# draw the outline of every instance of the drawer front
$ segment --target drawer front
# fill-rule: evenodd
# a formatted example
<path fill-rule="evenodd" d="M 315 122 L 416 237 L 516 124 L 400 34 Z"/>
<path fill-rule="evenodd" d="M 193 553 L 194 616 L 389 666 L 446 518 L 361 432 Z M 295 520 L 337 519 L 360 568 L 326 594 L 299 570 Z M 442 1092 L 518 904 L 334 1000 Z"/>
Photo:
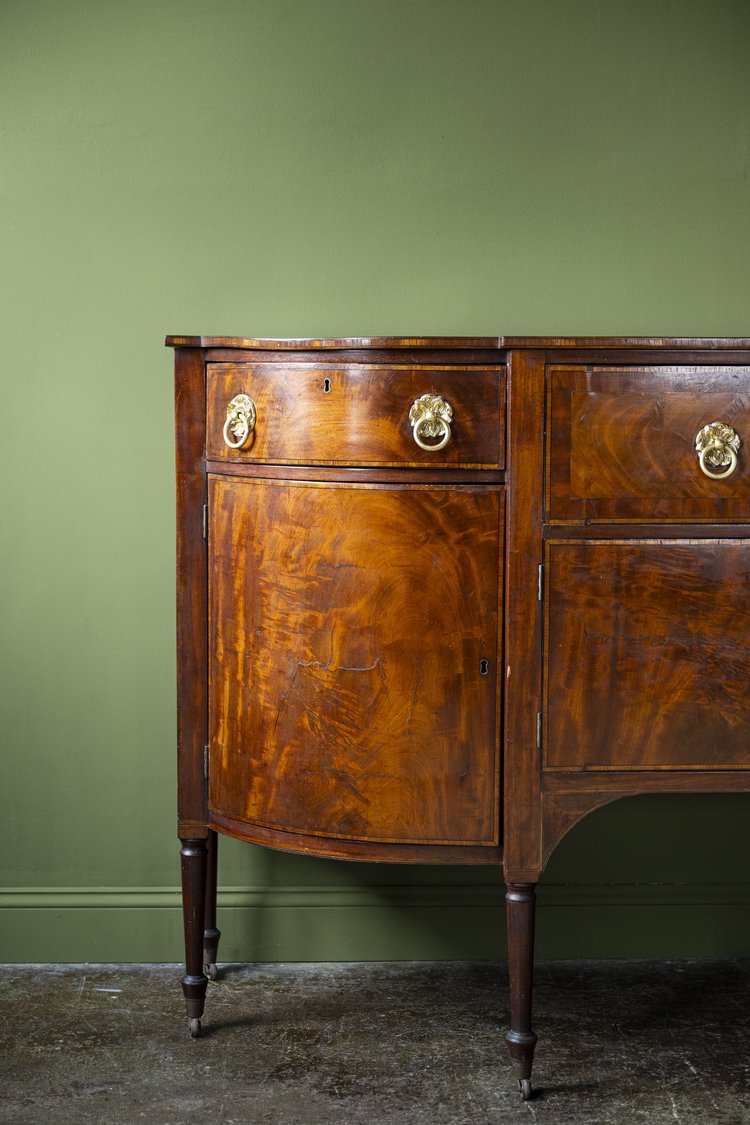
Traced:
<path fill-rule="evenodd" d="M 257 363 L 209 365 L 206 446 L 208 459 L 251 462 L 390 465 L 501 467 L 504 462 L 504 368 L 492 367 L 409 366 Z M 243 430 L 227 425 L 228 406 L 237 395 L 248 395 L 255 407 L 254 426 L 242 445 Z M 447 404 L 448 414 L 439 403 L 431 416 L 411 414 L 414 403 L 424 395 L 437 395 Z M 414 435 L 428 445 L 421 449 Z"/>
<path fill-rule="evenodd" d="M 750 679 L 750 599 L 750 540 L 665 540 L 658 542 L 629 539 L 604 541 L 555 541 L 547 548 L 546 672 L 544 754 L 547 769 L 578 770 L 649 770 L 750 769 L 750 740 L 748 736 L 747 686 Z"/>
<path fill-rule="evenodd" d="M 547 515 L 551 522 L 586 520 L 607 522 L 676 520 L 686 522 L 713 522 L 746 520 L 750 514 L 750 367 L 656 368 L 552 367 L 547 372 Z M 730 427 L 740 439 L 735 468 L 729 474 L 720 465 L 713 471 L 710 460 L 702 470 L 695 437 L 707 425 L 717 422 Z"/>

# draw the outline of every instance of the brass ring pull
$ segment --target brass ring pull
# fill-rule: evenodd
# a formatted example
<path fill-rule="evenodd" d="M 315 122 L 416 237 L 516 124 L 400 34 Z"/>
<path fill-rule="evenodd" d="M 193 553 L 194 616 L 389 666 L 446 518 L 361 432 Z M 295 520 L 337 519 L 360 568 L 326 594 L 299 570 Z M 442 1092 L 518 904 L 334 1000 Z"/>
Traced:
<path fill-rule="evenodd" d="M 740 445 L 740 436 L 729 426 L 720 422 L 713 422 L 703 427 L 696 436 L 695 447 L 701 470 L 708 477 L 715 480 L 725 480 L 735 471 L 738 461 L 737 455 Z"/>
<path fill-rule="evenodd" d="M 453 417 L 453 408 L 442 396 L 428 393 L 415 400 L 410 409 L 409 416 L 413 437 L 417 445 L 424 450 L 434 452 L 444 449 L 452 437 L 451 424 Z M 440 439 L 429 444 L 426 439 Z"/>
<path fill-rule="evenodd" d="M 243 449 L 256 423 L 256 408 L 252 399 L 247 394 L 239 394 L 230 401 L 227 407 L 227 417 L 223 429 L 223 436 L 225 444 L 231 449 Z M 234 436 L 235 441 L 230 438 L 230 433 Z"/>

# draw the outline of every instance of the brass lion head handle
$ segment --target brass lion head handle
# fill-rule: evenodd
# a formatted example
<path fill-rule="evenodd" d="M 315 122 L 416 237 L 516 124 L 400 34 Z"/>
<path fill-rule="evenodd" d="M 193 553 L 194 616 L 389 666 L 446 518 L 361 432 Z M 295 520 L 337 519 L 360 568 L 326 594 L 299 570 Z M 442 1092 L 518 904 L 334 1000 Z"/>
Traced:
<path fill-rule="evenodd" d="M 415 443 L 421 448 L 427 451 L 439 451 L 447 445 L 451 438 L 451 423 L 453 419 L 453 408 L 442 396 L 428 393 L 415 400 L 410 409 L 409 418 Z"/>
<path fill-rule="evenodd" d="M 227 416 L 223 431 L 224 442 L 231 449 L 242 449 L 247 442 L 256 422 L 256 408 L 252 399 L 247 394 L 239 394 L 230 401 L 227 407 Z"/>
<path fill-rule="evenodd" d="M 725 480 L 735 471 L 738 461 L 737 455 L 741 443 L 739 435 L 729 426 L 717 421 L 704 426 L 695 437 L 695 448 L 701 469 L 705 475 L 716 480 Z"/>

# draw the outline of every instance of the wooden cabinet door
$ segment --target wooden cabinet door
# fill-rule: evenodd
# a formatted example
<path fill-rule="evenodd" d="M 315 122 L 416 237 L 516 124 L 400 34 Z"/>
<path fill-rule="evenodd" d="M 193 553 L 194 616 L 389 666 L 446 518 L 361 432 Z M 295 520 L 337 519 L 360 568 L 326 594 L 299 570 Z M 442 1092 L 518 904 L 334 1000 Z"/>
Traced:
<path fill-rule="evenodd" d="M 583 770 L 746 769 L 750 766 L 750 727 L 747 704 L 750 675 L 750 540 L 668 540 L 556 541 L 547 546 L 548 583 L 544 755 L 546 768 Z"/>
<path fill-rule="evenodd" d="M 489 486 L 341 484 L 209 476 L 209 805 L 216 811 L 257 825 L 322 836 L 417 843 L 498 844 L 499 835 L 498 607 L 501 588 L 503 493 Z"/>

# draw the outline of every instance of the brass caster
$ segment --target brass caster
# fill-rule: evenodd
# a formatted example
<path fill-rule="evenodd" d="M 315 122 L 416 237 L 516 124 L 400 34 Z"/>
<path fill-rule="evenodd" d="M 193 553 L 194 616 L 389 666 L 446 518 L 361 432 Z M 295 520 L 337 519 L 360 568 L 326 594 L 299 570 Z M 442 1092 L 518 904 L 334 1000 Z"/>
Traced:
<path fill-rule="evenodd" d="M 204 973 L 210 981 L 215 981 L 218 976 L 218 972 L 217 967 L 215 963 L 208 963 L 203 966 Z"/>
<path fill-rule="evenodd" d="M 518 1087 L 522 1101 L 529 1101 L 532 1096 L 532 1089 L 530 1079 L 518 1079 Z"/>
<path fill-rule="evenodd" d="M 189 1019 L 189 1029 L 191 1038 L 196 1038 L 200 1037 L 201 1031 L 201 1020 L 197 1017 L 193 1017 Z"/>

